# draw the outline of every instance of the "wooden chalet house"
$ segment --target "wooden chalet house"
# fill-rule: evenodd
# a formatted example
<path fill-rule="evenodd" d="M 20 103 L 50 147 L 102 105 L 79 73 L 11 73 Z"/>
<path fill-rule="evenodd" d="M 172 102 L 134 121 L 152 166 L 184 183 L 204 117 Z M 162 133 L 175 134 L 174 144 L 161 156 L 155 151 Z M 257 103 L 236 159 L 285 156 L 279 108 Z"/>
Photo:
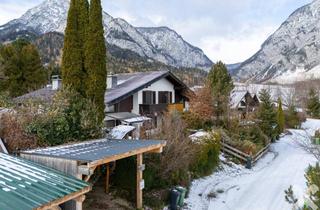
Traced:
<path fill-rule="evenodd" d="M 250 94 L 250 92 L 245 90 L 233 90 L 230 97 L 230 107 L 233 111 L 237 112 L 242 119 L 246 118 L 248 114 L 254 111 L 258 108 L 259 104 L 259 100 L 257 96 L 255 95 Z"/>
<path fill-rule="evenodd" d="M 157 71 L 153 72 L 142 72 L 136 73 L 120 74 L 109 76 L 107 81 L 108 87 L 105 95 L 106 109 L 106 116 L 119 116 L 119 120 L 124 118 L 123 116 L 126 112 L 127 118 L 134 117 L 144 116 L 152 119 L 155 125 L 157 125 L 162 115 L 166 111 L 176 110 L 181 112 L 188 109 L 189 106 L 188 101 L 189 101 L 188 94 L 191 90 L 180 80 L 175 75 L 169 71 Z"/>

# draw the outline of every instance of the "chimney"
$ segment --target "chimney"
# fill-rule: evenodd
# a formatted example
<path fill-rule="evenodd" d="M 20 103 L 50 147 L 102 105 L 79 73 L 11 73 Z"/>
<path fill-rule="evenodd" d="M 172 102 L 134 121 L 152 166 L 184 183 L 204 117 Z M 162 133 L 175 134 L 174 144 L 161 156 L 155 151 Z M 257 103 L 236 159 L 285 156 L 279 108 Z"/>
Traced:
<path fill-rule="evenodd" d="M 52 79 L 52 90 L 58 90 L 60 89 L 62 85 L 60 84 L 62 84 L 62 80 L 60 79 L 59 75 L 53 75 L 51 81 Z"/>
<path fill-rule="evenodd" d="M 113 88 L 117 86 L 117 76 L 113 75 L 108 75 L 107 78 L 107 89 L 109 89 Z"/>

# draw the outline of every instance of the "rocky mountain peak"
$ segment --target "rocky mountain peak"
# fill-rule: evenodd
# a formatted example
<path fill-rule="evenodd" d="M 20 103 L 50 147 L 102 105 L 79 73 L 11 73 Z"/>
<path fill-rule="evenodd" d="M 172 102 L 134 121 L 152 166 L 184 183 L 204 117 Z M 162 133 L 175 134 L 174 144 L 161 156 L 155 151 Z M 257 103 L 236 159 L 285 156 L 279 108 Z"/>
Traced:
<path fill-rule="evenodd" d="M 133 57 L 138 56 L 146 60 L 160 62 L 164 64 L 176 67 L 198 68 L 207 69 L 213 64 L 209 58 L 204 54 L 202 50 L 191 45 L 187 42 L 176 32 L 166 27 L 154 28 L 138 28 L 131 25 L 123 19 L 119 18 L 114 18 L 104 11 L 103 20 L 104 18 L 105 37 L 109 47 L 116 48 L 117 56 L 123 56 L 120 58 Z M 12 21 L 0 27 L 0 42 L 9 41 L 18 37 L 29 37 L 38 36 L 50 32 L 57 32 L 64 33 L 66 25 L 68 9 L 70 0 L 45 0 L 44 2 L 29 10 L 20 18 Z"/>
<path fill-rule="evenodd" d="M 296 81 L 293 76 L 299 73 L 301 76 L 301 66 L 303 66 L 306 78 L 311 77 L 316 77 L 320 76 L 320 72 L 312 70 L 320 64 L 320 11 L 320 0 L 316 0 L 311 3 L 300 8 L 293 12 L 283 23 L 276 32 L 269 37 L 262 45 L 260 50 L 250 58 L 241 64 L 239 68 L 234 71 L 234 75 L 237 79 L 245 81 L 263 82 L 270 81 L 289 83 Z"/>

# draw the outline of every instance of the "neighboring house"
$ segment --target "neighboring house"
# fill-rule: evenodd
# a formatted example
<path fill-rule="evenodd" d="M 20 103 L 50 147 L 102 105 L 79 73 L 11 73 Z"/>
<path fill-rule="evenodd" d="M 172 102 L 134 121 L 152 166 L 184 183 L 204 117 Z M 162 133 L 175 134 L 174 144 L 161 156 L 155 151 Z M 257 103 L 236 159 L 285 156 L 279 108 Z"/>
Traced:
<path fill-rule="evenodd" d="M 44 102 L 51 102 L 56 92 L 61 88 L 62 80 L 57 76 L 53 76 L 51 80 L 52 82 L 52 83 L 43 88 L 26 94 L 21 96 L 14 99 L 17 103 L 22 103 L 23 101 L 30 100 L 40 100 Z"/>
<path fill-rule="evenodd" d="M 147 120 L 153 119 L 156 125 L 164 110 L 174 110 L 183 111 L 188 109 L 188 93 L 192 92 L 189 88 L 172 73 L 169 71 L 156 71 L 154 72 L 144 72 L 120 74 L 108 76 L 107 81 L 107 88 L 105 96 L 106 112 L 106 121 L 112 120 L 114 125 L 123 124 L 130 125 L 136 123 L 141 123 Z M 61 80 L 57 77 L 52 77 L 52 84 L 48 85 L 44 88 L 37 90 L 16 98 L 15 101 L 19 103 L 30 99 L 48 102 L 52 101 L 54 95 L 61 86 Z M 123 123 L 123 121 L 127 121 L 130 123 Z M 141 118 L 142 115 L 148 118 Z"/>
<path fill-rule="evenodd" d="M 106 112 L 108 117 L 108 113 L 129 113 L 137 115 L 140 115 L 152 118 L 156 125 L 161 118 L 163 112 L 173 110 L 183 111 L 189 108 L 188 102 L 189 100 L 188 95 L 191 91 L 188 87 L 173 74 L 169 71 L 158 71 L 154 72 L 145 72 L 122 74 L 114 75 L 108 77 L 108 88 L 105 95 L 106 106 Z"/>
<path fill-rule="evenodd" d="M 235 111 L 240 112 L 241 116 L 241 118 L 246 118 L 247 114 L 256 110 L 256 109 L 259 105 L 259 100 L 257 96 L 255 95 L 251 95 L 249 91 L 243 90 L 233 90 L 230 97 L 230 108 Z"/>

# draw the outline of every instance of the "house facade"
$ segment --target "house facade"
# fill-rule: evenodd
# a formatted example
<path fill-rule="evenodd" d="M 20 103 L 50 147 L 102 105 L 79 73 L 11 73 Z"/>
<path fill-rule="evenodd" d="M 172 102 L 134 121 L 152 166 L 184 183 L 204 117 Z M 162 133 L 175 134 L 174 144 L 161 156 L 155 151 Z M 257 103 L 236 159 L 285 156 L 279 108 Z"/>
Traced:
<path fill-rule="evenodd" d="M 243 90 L 233 90 L 230 97 L 230 106 L 231 110 L 232 110 L 239 114 L 239 117 L 243 119 L 247 117 L 249 113 L 253 112 L 254 111 L 258 108 L 259 104 L 259 100 L 257 96 L 256 95 L 252 95 L 249 91 Z"/>
<path fill-rule="evenodd" d="M 188 102 L 189 100 L 188 95 L 190 92 L 189 88 L 169 71 L 159 71 L 155 72 L 149 72 L 125 74 L 121 74 L 109 76 L 107 81 L 108 87 L 105 97 L 106 105 L 106 115 L 114 115 L 114 113 L 130 113 L 137 116 L 143 116 L 151 118 L 157 125 L 157 122 L 165 111 L 176 110 L 181 112 L 188 109 Z"/>
<path fill-rule="evenodd" d="M 112 127 L 121 124 L 131 125 L 137 123 L 141 124 L 145 121 L 153 121 L 156 126 L 165 111 L 176 110 L 181 112 L 188 109 L 188 95 L 193 92 L 180 80 L 171 72 L 166 70 L 150 72 L 142 72 L 119 74 L 108 76 L 107 81 L 107 89 L 105 95 L 105 103 L 106 107 L 105 111 L 106 115 L 105 119 L 107 127 Z M 15 99 L 16 103 L 22 103 L 27 100 L 31 99 L 35 100 L 39 100 L 50 103 L 52 100 L 55 94 L 60 88 L 62 83 L 59 77 L 52 77 L 52 83 L 41 89 L 26 94 Z"/>

